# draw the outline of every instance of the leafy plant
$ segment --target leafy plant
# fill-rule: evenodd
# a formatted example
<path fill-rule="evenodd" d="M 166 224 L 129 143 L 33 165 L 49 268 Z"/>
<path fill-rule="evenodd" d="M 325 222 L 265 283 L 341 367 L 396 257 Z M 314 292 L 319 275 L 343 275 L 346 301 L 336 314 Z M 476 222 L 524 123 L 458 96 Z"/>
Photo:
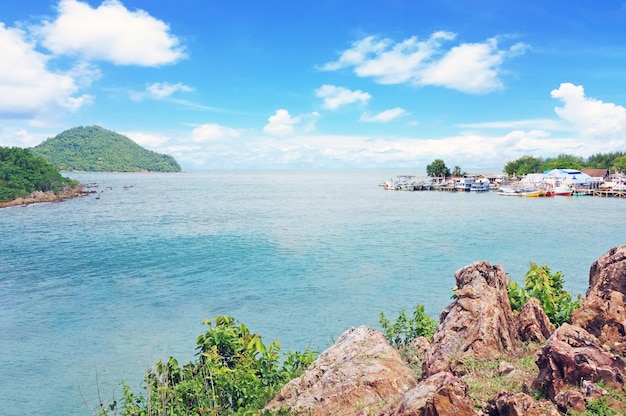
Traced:
<path fill-rule="evenodd" d="M 407 346 L 413 339 L 423 336 L 431 339 L 438 326 L 437 322 L 425 313 L 424 305 L 418 303 L 414 308 L 412 317 L 408 316 L 406 310 L 401 310 L 398 317 L 394 323 L 390 322 L 383 312 L 380 313 L 379 322 L 387 340 L 393 346 L 398 348 Z"/>
<path fill-rule="evenodd" d="M 547 265 L 539 266 L 535 262 L 530 262 L 530 268 L 523 280 L 525 285 L 523 288 L 510 279 L 507 283 L 507 289 L 510 302 L 513 310 L 520 310 L 530 297 L 538 299 L 542 308 L 551 322 L 557 327 L 566 322 L 570 322 L 572 312 L 580 306 L 581 299 L 580 295 L 573 301 L 571 296 L 563 287 L 564 282 L 562 272 L 551 273 Z"/>
<path fill-rule="evenodd" d="M 315 360 L 317 353 L 310 350 L 303 352 L 287 353 L 283 362 L 279 356 L 280 343 L 276 340 L 266 345 L 258 334 L 251 333 L 246 326 L 227 316 L 216 316 L 213 321 L 208 319 L 203 322 L 210 328 L 197 338 L 197 360 L 181 366 L 175 358 L 170 357 L 166 362 L 159 360 L 154 368 L 147 373 L 145 380 L 146 396 L 136 395 L 127 384 L 123 384 L 120 414 L 131 416 L 173 415 L 201 415 L 256 414 L 283 384 L 300 374 Z M 100 416 L 117 414 L 118 408 L 114 405 L 101 409 Z"/>

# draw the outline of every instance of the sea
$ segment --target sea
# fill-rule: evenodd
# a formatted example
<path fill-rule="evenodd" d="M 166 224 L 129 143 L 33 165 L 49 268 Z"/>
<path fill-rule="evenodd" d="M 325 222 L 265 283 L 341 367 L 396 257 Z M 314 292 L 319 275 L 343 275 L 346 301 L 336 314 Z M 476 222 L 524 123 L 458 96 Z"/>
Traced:
<path fill-rule="evenodd" d="M 121 380 L 139 391 L 144 373 L 159 360 L 174 356 L 182 363 L 195 359 L 195 339 L 207 329 L 201 322 L 219 315 L 230 315 L 269 342 L 278 338 L 283 351 L 325 350 L 348 328 L 365 325 L 378 329 L 381 311 L 393 321 L 402 308 L 409 312 L 420 303 L 434 319 L 452 300 L 455 271 L 480 259 L 502 266 L 511 279 L 521 282 L 532 262 L 563 272 L 566 289 L 575 295 L 587 292 L 590 265 L 612 248 L 626 243 L 626 200 L 594 197 L 523 198 L 499 196 L 495 192 L 473 193 L 427 191 L 417 192 L 387 191 L 378 185 L 392 177 L 417 172 L 383 170 L 219 170 L 170 174 L 69 172 L 64 174 L 89 186 L 89 196 L 58 202 L 0 209 L 0 415 L 95 415 L 100 402 L 105 405 L 121 396 Z"/>

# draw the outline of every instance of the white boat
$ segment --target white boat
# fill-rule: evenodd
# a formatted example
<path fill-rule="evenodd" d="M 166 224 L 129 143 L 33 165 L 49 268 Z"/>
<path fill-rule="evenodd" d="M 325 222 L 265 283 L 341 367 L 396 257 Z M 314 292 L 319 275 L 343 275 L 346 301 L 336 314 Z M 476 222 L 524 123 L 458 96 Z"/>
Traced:
<path fill-rule="evenodd" d="M 573 192 L 573 190 L 569 185 L 565 184 L 561 184 L 561 185 L 555 187 L 550 190 L 555 196 L 559 195 L 564 196 L 571 196 Z"/>
<path fill-rule="evenodd" d="M 489 191 L 489 182 L 478 181 L 477 182 L 473 182 L 470 187 L 470 191 L 473 192 L 482 192 Z"/>
<path fill-rule="evenodd" d="M 512 187 L 506 186 L 502 186 L 498 189 L 497 193 L 498 195 L 509 196 L 520 196 L 520 190 Z"/>

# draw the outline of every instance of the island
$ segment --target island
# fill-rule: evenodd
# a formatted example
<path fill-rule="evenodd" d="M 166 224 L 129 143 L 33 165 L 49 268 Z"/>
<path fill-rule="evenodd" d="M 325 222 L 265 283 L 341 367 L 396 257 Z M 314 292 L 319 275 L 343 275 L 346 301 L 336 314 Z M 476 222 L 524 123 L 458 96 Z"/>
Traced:
<path fill-rule="evenodd" d="M 181 167 L 173 157 L 145 149 L 126 136 L 99 126 L 98 125 L 76 127 L 66 130 L 54 137 L 48 139 L 31 149 L 33 155 L 39 156 L 58 167 L 62 171 L 132 172 L 181 172 Z"/>
<path fill-rule="evenodd" d="M 39 157 L 33 155 L 29 150 L 15 147 L 0 147 L 0 208 L 11 206 L 22 205 L 40 202 L 52 202 L 85 195 L 84 186 L 77 181 L 62 176 L 56 166 Z"/>

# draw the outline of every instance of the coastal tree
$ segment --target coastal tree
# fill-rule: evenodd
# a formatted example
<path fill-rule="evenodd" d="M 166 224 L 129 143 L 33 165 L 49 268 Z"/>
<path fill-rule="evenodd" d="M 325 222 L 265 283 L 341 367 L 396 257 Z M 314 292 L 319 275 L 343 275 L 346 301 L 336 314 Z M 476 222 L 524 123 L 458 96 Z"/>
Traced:
<path fill-rule="evenodd" d="M 449 176 L 450 172 L 448 168 L 446 167 L 445 162 L 441 159 L 435 159 L 431 164 L 427 165 L 426 170 L 428 176 L 439 177 L 444 177 Z"/>
<path fill-rule="evenodd" d="M 463 176 L 467 174 L 467 173 L 461 170 L 460 166 L 456 165 L 458 166 L 455 166 L 452 172 L 452 176 Z"/>
<path fill-rule="evenodd" d="M 549 158 L 545 160 L 540 169 L 540 171 L 543 171 L 555 169 L 581 169 L 584 165 L 584 161 L 582 157 L 566 154 L 560 154 L 554 158 Z"/>
<path fill-rule="evenodd" d="M 510 176 L 515 175 L 519 176 L 523 176 L 530 173 L 535 173 L 539 172 L 543 164 L 543 159 L 527 155 L 514 160 L 507 163 L 504 168 L 504 172 Z"/>
<path fill-rule="evenodd" d="M 612 171 L 618 171 L 622 173 L 626 172 L 626 155 L 623 155 L 619 157 L 615 159 L 614 159 L 613 163 L 611 167 Z"/>

